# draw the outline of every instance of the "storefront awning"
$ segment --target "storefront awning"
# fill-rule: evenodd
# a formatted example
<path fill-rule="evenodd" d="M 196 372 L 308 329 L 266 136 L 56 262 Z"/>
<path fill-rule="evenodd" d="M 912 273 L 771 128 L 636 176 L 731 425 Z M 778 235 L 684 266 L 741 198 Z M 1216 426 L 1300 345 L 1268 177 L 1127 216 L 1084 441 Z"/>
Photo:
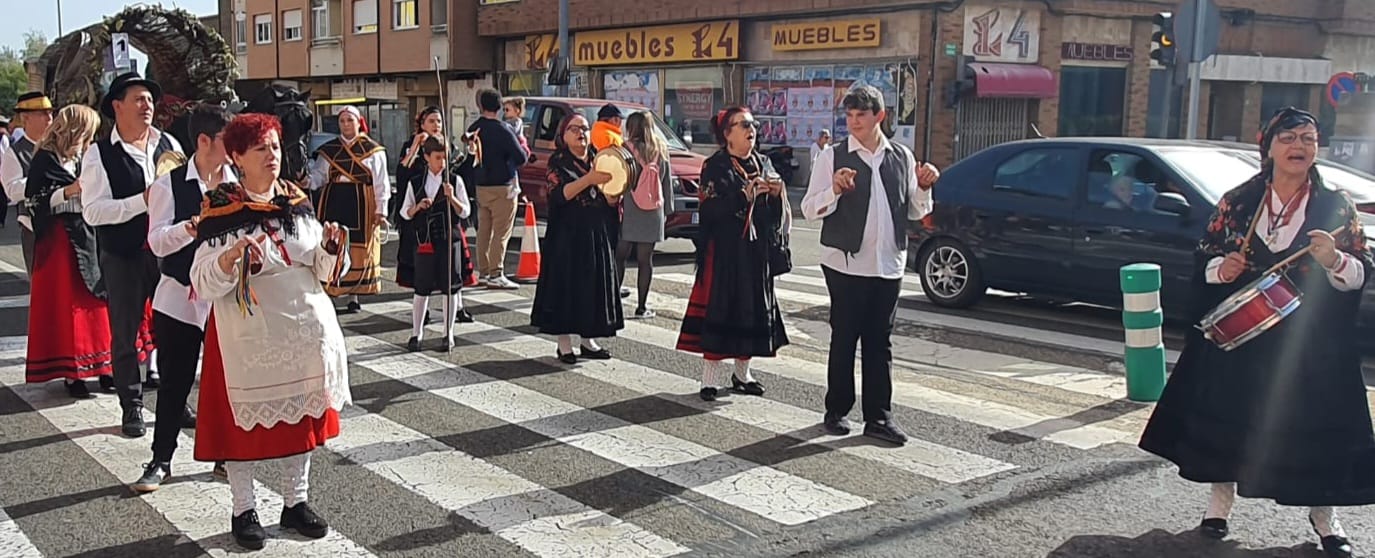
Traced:
<path fill-rule="evenodd" d="M 319 106 L 344 105 L 349 105 L 364 104 L 369 100 L 364 97 L 358 97 L 356 98 L 330 99 L 315 100 L 314 103 Z"/>
<path fill-rule="evenodd" d="M 975 90 L 977 97 L 1019 98 L 1052 98 L 1058 96 L 1058 83 L 1055 74 L 1043 66 L 1026 64 L 986 63 L 971 63 L 967 65 L 974 75 L 976 86 Z"/>

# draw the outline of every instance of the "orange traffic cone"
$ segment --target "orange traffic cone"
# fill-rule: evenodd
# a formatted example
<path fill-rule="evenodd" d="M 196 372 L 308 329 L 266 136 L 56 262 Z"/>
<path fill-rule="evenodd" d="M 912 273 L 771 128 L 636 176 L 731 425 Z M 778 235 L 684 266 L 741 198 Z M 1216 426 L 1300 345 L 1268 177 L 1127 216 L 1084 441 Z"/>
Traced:
<path fill-rule="evenodd" d="M 540 275 L 541 259 L 539 244 L 538 231 L 533 204 L 526 202 L 524 230 L 522 237 L 520 258 L 515 280 L 522 282 L 536 282 Z"/>

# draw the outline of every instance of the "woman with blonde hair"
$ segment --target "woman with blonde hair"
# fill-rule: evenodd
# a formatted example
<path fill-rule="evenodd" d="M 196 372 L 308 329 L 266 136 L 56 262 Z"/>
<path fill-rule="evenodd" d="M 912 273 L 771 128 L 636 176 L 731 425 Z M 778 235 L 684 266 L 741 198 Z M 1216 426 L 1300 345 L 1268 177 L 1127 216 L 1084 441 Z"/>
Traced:
<path fill-rule="evenodd" d="M 104 283 L 96 259 L 95 231 L 82 219 L 80 185 L 76 175 L 77 165 L 96 133 L 100 120 L 94 109 L 81 105 L 69 105 L 60 110 L 33 157 L 26 185 L 25 202 L 31 213 L 35 237 L 34 273 L 31 285 L 25 381 L 35 383 L 63 378 L 70 397 L 81 399 L 92 397 L 84 379 L 112 374 L 111 334 Z"/>
<path fill-rule="evenodd" d="M 632 189 L 627 202 L 623 204 L 623 214 L 616 256 L 619 281 L 624 284 L 626 261 L 633 251 L 638 265 L 637 281 L 638 299 L 634 317 L 638 319 L 648 319 L 655 315 L 645 305 L 652 281 L 653 267 L 652 257 L 656 243 L 665 240 L 666 217 L 674 212 L 672 177 L 668 147 L 663 137 L 656 128 L 652 115 L 647 112 L 637 112 L 630 115 L 625 122 L 625 146 L 632 151 L 641 168 L 641 177 L 637 184 L 630 185 Z"/>

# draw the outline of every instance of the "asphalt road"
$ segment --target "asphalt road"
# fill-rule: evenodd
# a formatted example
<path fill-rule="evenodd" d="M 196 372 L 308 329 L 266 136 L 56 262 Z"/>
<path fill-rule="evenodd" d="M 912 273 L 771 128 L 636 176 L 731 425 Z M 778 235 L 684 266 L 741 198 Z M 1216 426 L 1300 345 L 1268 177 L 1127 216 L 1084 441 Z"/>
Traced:
<path fill-rule="evenodd" d="M 274 537 L 262 556 L 607 557 L 636 556 L 1092 557 L 1317 556 L 1303 511 L 1243 500 L 1233 516 L 1234 542 L 1207 542 L 1192 531 L 1203 511 L 1207 489 L 1179 480 L 1172 468 L 1133 447 L 1151 406 L 1127 401 L 1107 311 L 998 298 L 970 312 L 937 312 L 921 299 L 915 277 L 909 277 L 895 341 L 895 416 L 915 439 L 901 450 L 871 443 L 863 437 L 828 437 L 818 429 L 826 363 L 825 288 L 816 264 L 816 232 L 801 222 L 793 237 L 797 270 L 778 283 L 793 345 L 755 369 L 768 391 L 765 399 L 735 396 L 708 405 L 695 397 L 701 361 L 671 349 L 692 277 L 691 243 L 677 239 L 661 245 L 650 304 L 659 317 L 628 323 L 621 336 L 605 343 L 617 359 L 566 366 L 555 361 L 553 339 L 533 334 L 528 317 L 532 285 L 513 292 L 466 291 L 465 298 L 478 323 L 461 325 L 457 351 L 406 353 L 411 297 L 387 281 L 387 293 L 367 299 L 362 313 L 340 316 L 349 342 L 354 406 L 346 412 L 342 436 L 314 454 L 310 502 L 335 528 L 325 541 L 276 538 L 279 477 L 265 469 L 259 492 L 259 512 Z M 131 441 L 118 436 L 118 402 L 111 396 L 73 403 L 58 384 L 22 385 L 28 290 L 13 227 L 0 233 L 0 485 L 0 557 L 170 557 L 238 554 L 229 531 L 229 490 L 190 458 L 194 432 L 186 430 L 174 469 L 177 479 L 154 494 L 136 498 L 127 488 L 149 456 L 150 437 Z M 1342 516 L 1358 547 L 1371 547 L 1375 516 L 1363 508 Z M 519 241 L 513 241 L 509 269 L 514 269 Z"/>

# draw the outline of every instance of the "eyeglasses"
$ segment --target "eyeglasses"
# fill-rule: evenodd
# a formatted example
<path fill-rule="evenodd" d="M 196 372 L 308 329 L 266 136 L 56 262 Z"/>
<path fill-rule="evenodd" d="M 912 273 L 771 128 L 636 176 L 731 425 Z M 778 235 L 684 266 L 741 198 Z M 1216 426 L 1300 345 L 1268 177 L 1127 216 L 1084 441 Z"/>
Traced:
<path fill-rule="evenodd" d="M 566 129 L 577 133 L 584 133 L 590 131 L 590 128 L 585 126 L 579 125 L 571 125 Z"/>
<path fill-rule="evenodd" d="M 1317 145 L 1319 141 L 1319 136 L 1315 133 L 1298 134 L 1293 132 L 1284 132 L 1279 134 L 1275 137 L 1275 141 L 1284 145 L 1289 145 L 1301 140 L 1303 144 L 1310 146 Z"/>
<path fill-rule="evenodd" d="M 755 130 L 760 129 L 761 125 L 760 121 L 754 120 L 743 120 L 735 123 L 735 125 L 746 128 L 751 128 Z"/>

